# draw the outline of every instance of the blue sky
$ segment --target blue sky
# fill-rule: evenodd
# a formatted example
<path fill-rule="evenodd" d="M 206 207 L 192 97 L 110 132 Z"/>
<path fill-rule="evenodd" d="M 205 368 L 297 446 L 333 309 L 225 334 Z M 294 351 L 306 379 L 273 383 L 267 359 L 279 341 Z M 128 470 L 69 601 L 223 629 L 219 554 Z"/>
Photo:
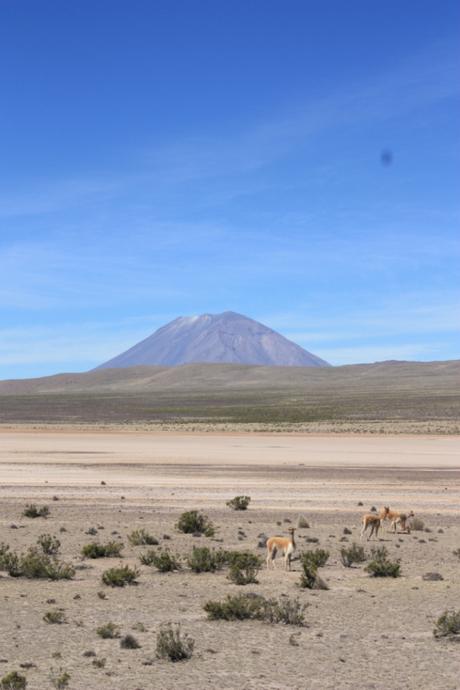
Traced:
<path fill-rule="evenodd" d="M 1 3 L 0 22 L 0 379 L 88 369 L 120 352 L 176 316 L 233 310 L 258 319 L 334 364 L 394 359 L 434 360 L 460 358 L 460 80 L 460 5 L 455 1 L 408 0 L 404 2 L 260 0 L 142 0 L 22 1 Z M 384 151 L 392 152 L 390 165 L 381 159 Z"/>

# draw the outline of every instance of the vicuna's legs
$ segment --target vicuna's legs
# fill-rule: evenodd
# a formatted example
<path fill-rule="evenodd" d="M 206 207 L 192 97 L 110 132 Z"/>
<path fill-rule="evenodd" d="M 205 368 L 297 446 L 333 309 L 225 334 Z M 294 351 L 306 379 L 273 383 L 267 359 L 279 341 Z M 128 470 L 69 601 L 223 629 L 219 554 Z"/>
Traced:
<path fill-rule="evenodd" d="M 276 547 L 271 548 L 273 549 L 269 549 L 268 548 L 266 561 L 267 565 L 267 569 L 270 569 L 270 565 L 271 563 L 273 569 L 275 569 L 275 563 L 274 563 L 277 551 Z"/>

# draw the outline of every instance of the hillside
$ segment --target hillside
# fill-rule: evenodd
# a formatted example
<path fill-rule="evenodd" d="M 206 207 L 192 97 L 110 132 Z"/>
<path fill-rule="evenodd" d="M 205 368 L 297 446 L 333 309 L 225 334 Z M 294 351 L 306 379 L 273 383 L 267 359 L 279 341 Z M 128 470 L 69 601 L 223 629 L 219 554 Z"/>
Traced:
<path fill-rule="evenodd" d="M 322 421 L 339 422 L 346 420 L 376 421 L 381 420 L 460 420 L 460 360 L 444 362 L 420 363 L 393 362 L 322 368 L 296 367 L 262 367 L 227 364 L 198 364 L 175 367 L 137 367 L 122 369 L 104 369 L 78 374 L 64 374 L 36 379 L 0 381 L 0 423 L 40 422 L 65 423 L 187 422 L 192 421 L 241 423 L 258 422 L 276 423 L 280 422 L 301 423 Z"/>

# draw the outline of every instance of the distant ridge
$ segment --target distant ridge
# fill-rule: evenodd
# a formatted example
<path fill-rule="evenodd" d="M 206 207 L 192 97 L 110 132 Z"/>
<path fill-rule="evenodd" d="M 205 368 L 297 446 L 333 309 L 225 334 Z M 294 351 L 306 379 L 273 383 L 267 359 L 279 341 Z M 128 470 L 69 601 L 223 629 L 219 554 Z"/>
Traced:
<path fill-rule="evenodd" d="M 220 364 L 225 363 L 270 366 L 328 367 L 328 363 L 264 325 L 243 315 L 230 311 L 219 314 L 204 314 L 199 316 L 179 317 L 157 330 L 150 336 L 119 355 L 100 365 L 97 369 L 110 368 L 124 368 L 142 365 L 173 366 L 196 363 L 209 363 Z"/>

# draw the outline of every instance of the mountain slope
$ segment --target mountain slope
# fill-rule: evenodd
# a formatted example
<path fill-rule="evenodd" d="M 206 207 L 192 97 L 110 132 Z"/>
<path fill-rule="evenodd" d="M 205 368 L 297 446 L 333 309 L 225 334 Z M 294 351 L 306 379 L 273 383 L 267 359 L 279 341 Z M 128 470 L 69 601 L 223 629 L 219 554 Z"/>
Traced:
<path fill-rule="evenodd" d="M 192 363 L 231 363 L 252 365 L 324 367 L 329 364 L 266 326 L 245 316 L 230 311 L 215 315 L 207 314 L 191 317 L 180 317 L 162 327 L 150 336 L 97 368 L 122 368 L 143 365 L 174 366 Z"/>

